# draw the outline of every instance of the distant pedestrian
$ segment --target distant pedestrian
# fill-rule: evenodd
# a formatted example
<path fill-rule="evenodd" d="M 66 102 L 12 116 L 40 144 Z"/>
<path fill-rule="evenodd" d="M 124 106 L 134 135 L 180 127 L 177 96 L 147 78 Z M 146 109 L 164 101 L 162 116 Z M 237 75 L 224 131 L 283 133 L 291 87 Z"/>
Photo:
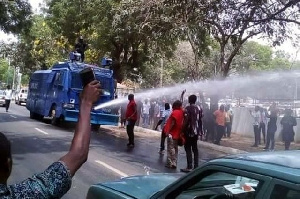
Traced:
<path fill-rule="evenodd" d="M 127 145 L 129 147 L 133 148 L 135 144 L 134 141 L 134 127 L 137 120 L 137 106 L 134 99 L 134 95 L 133 94 L 129 94 L 128 97 L 129 102 L 127 106 L 126 115 L 126 121 L 127 125 L 126 128 L 128 136 L 129 141 Z"/>
<path fill-rule="evenodd" d="M 143 112 L 143 127 L 148 127 L 149 125 L 149 118 L 150 104 L 148 100 L 149 99 L 145 99 L 145 101 L 144 101 L 142 110 Z"/>
<path fill-rule="evenodd" d="M 198 167 L 199 163 L 199 158 L 197 142 L 199 137 L 203 133 L 202 128 L 202 110 L 199 106 L 195 105 L 197 99 L 196 95 L 190 95 L 188 98 L 189 105 L 185 108 L 184 114 L 183 133 L 185 138 L 185 142 L 184 146 L 186 153 L 187 162 L 187 166 L 185 169 L 181 169 L 182 172 L 189 172 Z"/>
<path fill-rule="evenodd" d="M 265 150 L 269 150 L 269 148 L 272 152 L 274 150 L 275 140 L 275 134 L 277 130 L 277 118 L 276 114 L 274 117 L 274 115 L 272 116 L 268 114 L 267 117 L 269 117 L 269 121 L 267 127 L 267 132 L 266 145 L 264 149 Z"/>
<path fill-rule="evenodd" d="M 231 134 L 232 125 L 232 121 L 233 115 L 231 110 L 230 109 L 230 105 L 227 105 L 225 109 L 225 128 L 226 126 L 225 137 L 226 137 L 230 138 Z"/>
<path fill-rule="evenodd" d="M 259 141 L 259 137 L 260 131 L 259 133 L 260 118 L 261 116 L 260 111 L 260 107 L 258 106 L 256 106 L 254 112 L 252 112 L 252 115 L 254 119 L 253 127 L 254 131 L 254 140 L 255 140 L 253 145 L 251 146 L 254 147 L 258 147 Z"/>
<path fill-rule="evenodd" d="M 178 148 L 178 140 L 180 136 L 182 129 L 184 114 L 182 107 L 182 102 L 178 100 L 177 100 L 173 103 L 172 108 L 173 110 L 171 114 L 167 120 L 166 124 L 164 128 L 164 131 L 168 139 L 167 140 L 167 163 L 165 166 L 168 168 L 176 169 L 177 168 Z"/>
<path fill-rule="evenodd" d="M 204 104 L 203 111 L 203 129 L 205 137 L 205 141 L 210 141 L 208 140 L 215 141 L 215 127 L 214 129 L 215 124 L 215 120 L 213 112 L 210 110 L 208 104 Z"/>
<path fill-rule="evenodd" d="M 282 131 L 282 137 L 283 141 L 285 144 L 285 150 L 289 150 L 290 146 L 290 143 L 294 141 L 294 139 L 295 133 L 293 127 L 297 125 L 297 121 L 296 121 L 295 117 L 292 116 L 292 111 L 291 109 L 287 109 L 286 108 L 285 113 L 284 117 L 281 119 Z"/>
<path fill-rule="evenodd" d="M 220 142 L 225 132 L 225 109 L 224 105 L 221 105 L 218 111 L 217 109 L 214 113 L 215 118 L 216 122 L 216 131 L 217 133 L 216 137 L 215 144 L 220 145 Z"/>
<path fill-rule="evenodd" d="M 266 144 L 266 137 L 265 133 L 266 131 L 266 127 L 267 119 L 266 112 L 261 106 L 260 109 L 260 116 L 259 121 L 260 119 L 259 126 L 259 144 L 261 144 L 261 133 L 263 137 L 264 144 Z"/>
<path fill-rule="evenodd" d="M 164 154 L 165 148 L 165 143 L 166 135 L 164 131 L 164 127 L 166 123 L 167 120 L 171 114 L 170 104 L 169 103 L 165 103 L 165 105 L 164 109 L 166 109 L 162 112 L 162 116 L 161 118 L 159 123 L 158 121 L 158 124 L 161 123 L 160 126 L 161 124 L 161 140 L 159 153 L 162 154 Z M 157 125 L 155 130 L 156 130 L 158 125 Z"/>
<path fill-rule="evenodd" d="M 155 126 L 156 124 L 154 121 L 154 113 L 155 101 L 154 100 L 150 100 L 150 104 L 149 115 L 149 125 L 151 126 Z"/>
<path fill-rule="evenodd" d="M 10 85 L 7 85 L 7 89 L 5 91 L 5 104 L 6 112 L 8 112 L 10 105 L 10 104 L 12 97 L 12 91 Z"/>
<path fill-rule="evenodd" d="M 280 112 L 278 108 L 279 107 L 277 107 L 275 102 L 273 102 L 271 106 L 270 106 L 268 110 L 270 112 L 269 116 L 270 114 L 270 117 L 275 117 L 279 116 L 279 112 Z"/>
<path fill-rule="evenodd" d="M 121 128 L 125 128 L 126 124 L 125 126 L 126 122 L 126 113 L 127 105 L 125 102 L 121 104 L 120 111 L 120 118 Z"/>
<path fill-rule="evenodd" d="M 141 100 L 137 100 L 136 104 L 137 106 L 137 120 L 136 125 L 139 126 L 140 126 L 140 121 L 142 114 L 142 108 L 143 104 Z"/>
<path fill-rule="evenodd" d="M 159 104 L 155 101 L 154 102 L 153 117 L 154 121 L 153 119 L 154 124 L 153 127 L 154 130 L 154 125 L 157 124 L 160 119 L 161 115 L 160 117 L 160 108 Z"/>

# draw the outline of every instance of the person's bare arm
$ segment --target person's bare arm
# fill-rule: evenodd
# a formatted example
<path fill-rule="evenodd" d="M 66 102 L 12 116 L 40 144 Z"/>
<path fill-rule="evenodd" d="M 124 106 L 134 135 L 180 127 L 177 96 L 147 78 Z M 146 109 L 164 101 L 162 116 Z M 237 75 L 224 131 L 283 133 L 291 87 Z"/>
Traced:
<path fill-rule="evenodd" d="M 93 103 L 96 102 L 100 95 L 100 86 L 99 82 L 95 80 L 86 86 L 85 87 L 81 96 L 79 116 L 78 123 L 77 123 L 74 135 L 69 152 L 59 160 L 64 162 L 69 169 L 73 177 L 76 172 L 87 159 L 89 150 L 90 140 L 91 129 L 90 124 L 90 115 Z"/>

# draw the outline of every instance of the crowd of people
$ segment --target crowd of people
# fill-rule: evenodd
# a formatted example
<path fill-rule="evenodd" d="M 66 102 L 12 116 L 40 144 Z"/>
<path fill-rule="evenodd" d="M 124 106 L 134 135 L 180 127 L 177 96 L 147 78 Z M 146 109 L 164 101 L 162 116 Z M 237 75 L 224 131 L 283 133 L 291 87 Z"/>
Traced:
<path fill-rule="evenodd" d="M 254 143 L 251 147 L 258 147 L 258 145 L 261 145 L 261 134 L 265 145 L 264 150 L 269 150 L 273 151 L 275 146 L 275 134 L 277 130 L 277 120 L 280 112 L 275 103 L 273 103 L 268 110 L 258 106 L 256 106 L 254 111 L 251 113 L 254 119 L 253 127 L 254 131 Z M 293 111 L 290 109 L 285 109 L 284 114 L 280 122 L 282 126 L 281 131 L 282 140 L 285 145 L 285 150 L 289 150 L 291 142 L 295 141 L 294 140 L 295 133 L 293 127 L 297 125 L 296 118 L 292 116 Z"/>
<path fill-rule="evenodd" d="M 161 131 L 161 140 L 159 153 L 164 155 L 165 149 L 165 140 L 168 136 L 166 132 L 169 131 L 167 123 L 168 119 L 176 109 L 178 109 L 175 99 L 170 99 L 163 98 L 154 100 L 146 99 L 143 101 L 138 101 L 135 103 L 136 107 L 136 116 L 135 124 L 143 127 Z M 201 122 L 201 127 L 199 131 L 199 138 L 203 141 L 211 142 L 217 145 L 220 145 L 222 138 L 230 138 L 233 120 L 233 112 L 230 105 L 220 105 L 219 109 L 213 112 L 206 103 L 201 103 L 197 99 L 194 103 L 201 111 L 201 116 L 199 119 Z M 264 150 L 268 150 L 273 151 L 275 146 L 275 134 L 277 130 L 277 121 L 279 114 L 279 109 L 277 108 L 275 102 L 267 109 L 269 110 L 256 106 L 254 112 L 250 111 L 254 121 L 253 125 L 254 139 L 254 143 L 251 147 L 257 147 L 263 144 L 265 145 Z M 293 127 L 297 125 L 296 119 L 292 115 L 292 110 L 286 109 L 283 117 L 280 122 L 282 126 L 281 135 L 282 133 L 282 139 L 285 144 L 285 149 L 289 150 L 291 142 L 293 142 L 295 133 Z M 121 108 L 121 127 L 125 127 L 125 122 L 127 118 L 126 112 L 127 108 L 125 103 Z M 186 112 L 191 103 L 189 97 L 187 102 L 185 101 L 182 96 L 180 109 L 182 109 Z M 173 101 L 175 104 L 171 107 L 169 102 Z M 129 142 L 129 146 L 134 147 L 133 143 Z M 128 133 L 132 135 L 131 127 Z M 182 129 L 181 133 L 186 133 Z M 188 151 L 187 154 L 191 154 Z M 128 124 L 126 128 L 128 129 Z"/>

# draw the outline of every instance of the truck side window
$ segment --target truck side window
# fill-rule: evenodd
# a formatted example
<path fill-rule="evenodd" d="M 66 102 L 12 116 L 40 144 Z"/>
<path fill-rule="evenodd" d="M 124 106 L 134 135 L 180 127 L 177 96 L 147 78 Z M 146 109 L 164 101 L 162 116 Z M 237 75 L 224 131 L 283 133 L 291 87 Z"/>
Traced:
<path fill-rule="evenodd" d="M 54 84 L 57 85 L 61 85 L 62 87 L 63 83 L 63 74 L 65 73 L 57 72 L 55 78 L 55 80 Z"/>

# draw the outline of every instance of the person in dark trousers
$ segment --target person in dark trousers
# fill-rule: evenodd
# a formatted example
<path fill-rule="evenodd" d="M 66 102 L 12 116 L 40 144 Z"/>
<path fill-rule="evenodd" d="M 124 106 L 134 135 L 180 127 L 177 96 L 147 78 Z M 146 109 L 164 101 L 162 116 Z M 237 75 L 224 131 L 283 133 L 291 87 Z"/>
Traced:
<path fill-rule="evenodd" d="M 267 134 L 266 145 L 264 149 L 265 150 L 269 150 L 269 148 L 272 152 L 274 150 L 275 140 L 275 134 L 277 130 L 277 116 L 272 115 L 268 115 L 266 116 L 270 118 L 270 119 L 267 126 Z"/>
<path fill-rule="evenodd" d="M 135 144 L 134 141 L 134 127 L 137 120 L 137 106 L 134 99 L 134 95 L 133 94 L 129 94 L 128 97 L 129 102 L 127 106 L 126 115 L 127 126 L 126 127 L 127 132 L 129 141 L 127 145 L 128 147 L 133 148 Z"/>
<path fill-rule="evenodd" d="M 165 149 L 165 145 L 166 135 L 164 131 L 165 130 L 163 130 L 167 120 L 169 117 L 171 113 L 170 105 L 169 103 L 165 103 L 165 110 L 163 112 L 162 116 L 160 120 L 156 126 L 155 130 L 157 130 L 158 125 L 161 125 L 162 132 L 161 133 L 161 140 L 159 153 L 162 154 L 164 154 Z"/>
<path fill-rule="evenodd" d="M 296 121 L 295 117 L 292 116 L 292 111 L 291 109 L 287 109 L 286 108 L 285 113 L 284 117 L 281 119 L 282 131 L 282 138 L 285 144 L 285 150 L 289 150 L 290 146 L 290 143 L 294 141 L 294 137 L 295 133 L 293 127 L 297 125 L 297 121 Z"/>
<path fill-rule="evenodd" d="M 199 163 L 199 159 L 197 142 L 200 135 L 202 135 L 202 109 L 199 107 L 195 105 L 197 99 L 196 95 L 190 95 L 188 99 L 189 104 L 185 109 L 184 114 L 183 133 L 185 138 L 185 142 L 184 146 L 186 153 L 187 162 L 187 166 L 185 169 L 181 169 L 182 172 L 189 172 L 198 167 Z"/>
<path fill-rule="evenodd" d="M 5 104 L 6 112 L 8 112 L 10 105 L 10 104 L 12 97 L 12 91 L 10 85 L 7 85 L 7 89 L 5 91 Z"/>
<path fill-rule="evenodd" d="M 217 109 L 214 113 L 215 118 L 216 122 L 216 133 L 217 131 L 216 139 L 214 143 L 218 145 L 220 145 L 220 142 L 225 133 L 225 109 L 224 105 L 221 105 L 218 111 Z"/>
<path fill-rule="evenodd" d="M 208 140 L 214 141 L 215 139 L 215 127 L 214 129 L 215 123 L 215 119 L 213 113 L 209 108 L 208 104 L 204 104 L 203 109 L 203 120 L 202 118 L 203 124 L 203 132 L 205 135 L 205 141 L 210 141 Z"/>
<path fill-rule="evenodd" d="M 251 146 L 254 147 L 258 147 L 259 141 L 259 139 L 260 135 L 259 137 L 260 132 L 259 130 L 260 118 L 261 114 L 260 113 L 260 108 L 261 107 L 257 106 L 256 105 L 255 110 L 256 111 L 252 112 L 252 115 L 254 119 L 253 127 L 254 131 L 254 139 L 255 141 L 253 145 Z"/>
<path fill-rule="evenodd" d="M 260 108 L 260 116 L 259 131 L 259 144 L 261 144 L 261 133 L 263 137 L 264 144 L 266 144 L 266 129 L 267 117 L 266 112 L 261 106 Z"/>
<path fill-rule="evenodd" d="M 231 134 L 232 124 L 232 117 L 233 119 L 232 111 L 230 109 L 230 105 L 227 105 L 225 108 L 225 119 L 226 125 L 225 123 L 226 129 L 224 138 L 225 137 L 226 137 L 230 138 Z"/>
<path fill-rule="evenodd" d="M 80 96 L 80 105 L 79 116 L 72 142 L 69 151 L 57 161 L 53 163 L 44 171 L 24 180 L 20 183 L 12 185 L 7 185 L 7 181 L 12 171 L 12 165 L 11 143 L 3 133 L 0 133 L 0 199 L 21 198 L 29 198 L 27 199 L 40 198 L 46 199 L 55 198 L 62 198 L 68 191 L 71 188 L 72 178 L 80 167 L 87 161 L 88 157 L 90 143 L 91 131 L 90 118 L 91 120 L 91 112 L 93 105 L 99 98 L 101 90 L 99 82 L 95 80 L 85 86 L 81 95 Z M 32 164 L 36 164 L 33 161 Z"/>
<path fill-rule="evenodd" d="M 84 62 L 85 58 L 85 52 L 87 48 L 87 45 L 84 41 L 82 36 L 79 37 L 81 38 L 79 38 L 77 43 L 75 44 L 75 48 L 77 52 L 81 54 L 81 61 Z"/>

